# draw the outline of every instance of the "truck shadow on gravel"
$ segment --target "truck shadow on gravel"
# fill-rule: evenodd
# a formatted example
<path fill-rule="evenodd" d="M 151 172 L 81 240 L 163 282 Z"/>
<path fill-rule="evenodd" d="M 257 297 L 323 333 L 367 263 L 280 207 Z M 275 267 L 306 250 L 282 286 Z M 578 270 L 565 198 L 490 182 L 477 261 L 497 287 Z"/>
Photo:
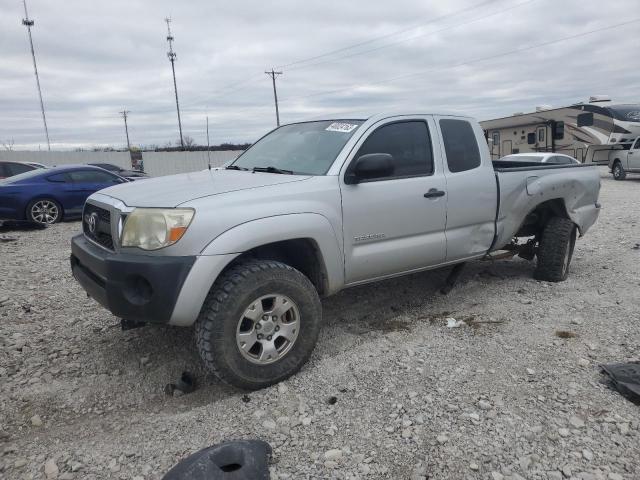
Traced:
<path fill-rule="evenodd" d="M 467 305 L 482 302 L 491 302 L 496 300 L 488 291 L 492 286 L 502 288 L 505 294 L 515 294 L 516 290 L 513 285 L 504 286 L 504 282 L 529 281 L 534 285 L 538 283 L 532 278 L 533 264 L 523 261 L 510 261 L 484 261 L 470 262 L 456 285 L 448 295 L 443 295 L 440 291 L 444 284 L 451 268 L 440 269 L 392 279 L 374 284 L 351 288 L 323 301 L 325 324 L 325 328 L 342 328 L 354 334 L 367 333 L 371 331 L 390 332 L 394 331 L 411 330 L 417 322 L 424 321 L 434 322 L 454 313 L 469 317 L 470 313 L 464 311 Z"/>
<path fill-rule="evenodd" d="M 325 324 L 314 355 L 314 363 L 326 356 L 331 356 L 342 350 L 351 342 L 360 341 L 359 336 L 372 332 L 387 333 L 412 330 L 420 322 L 428 322 L 442 328 L 446 316 L 452 313 L 462 319 L 466 318 L 472 326 L 478 327 L 482 322 L 474 325 L 472 309 L 466 306 L 499 300 L 488 290 L 497 289 L 506 294 L 517 295 L 512 280 L 530 281 L 534 289 L 536 282 L 532 278 L 533 265 L 523 261 L 498 261 L 494 262 L 473 262 L 468 265 L 458 283 L 447 296 L 439 293 L 449 273 L 449 268 L 425 272 L 349 289 L 323 300 L 324 318 Z M 192 329 L 168 327 L 147 327 L 122 332 L 117 324 L 102 331 L 96 360 L 109 368 L 132 372 L 119 379 L 119 385 L 113 388 L 130 391 L 141 407 L 152 401 L 166 408 L 193 408 L 234 396 L 242 397 L 245 392 L 226 386 L 205 371 L 196 348 Z M 194 393 L 177 398 L 164 395 L 165 385 L 176 381 L 184 370 L 196 375 L 198 387 Z M 351 338 L 336 344 L 330 340 L 346 332 Z"/>

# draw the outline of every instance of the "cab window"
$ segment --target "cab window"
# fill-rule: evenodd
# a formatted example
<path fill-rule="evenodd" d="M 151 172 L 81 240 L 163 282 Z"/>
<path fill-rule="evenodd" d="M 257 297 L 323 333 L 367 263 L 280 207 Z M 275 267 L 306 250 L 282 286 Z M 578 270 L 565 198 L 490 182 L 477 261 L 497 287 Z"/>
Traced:
<path fill-rule="evenodd" d="M 481 163 L 481 158 L 475 134 L 472 127 L 468 121 L 455 119 L 441 119 L 439 122 L 443 138 L 449 171 L 453 173 L 461 172 L 473 169 L 479 167 Z"/>
<path fill-rule="evenodd" d="M 363 155 L 378 153 L 390 154 L 393 158 L 394 171 L 391 175 L 367 180 L 376 181 L 397 178 L 432 175 L 434 170 L 431 141 L 427 124 L 423 121 L 405 121 L 385 125 L 375 130 L 365 141 L 355 155 L 353 165 L 356 159 Z"/>

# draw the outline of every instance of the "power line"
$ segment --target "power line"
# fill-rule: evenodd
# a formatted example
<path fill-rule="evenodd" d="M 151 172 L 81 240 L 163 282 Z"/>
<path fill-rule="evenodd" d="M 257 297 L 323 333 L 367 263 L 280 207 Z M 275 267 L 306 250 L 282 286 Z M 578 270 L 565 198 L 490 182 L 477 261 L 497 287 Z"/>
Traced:
<path fill-rule="evenodd" d="M 184 150 L 184 144 L 181 121 L 177 87 L 175 70 L 175 66 L 176 54 L 173 50 L 172 46 L 174 38 L 172 35 L 170 28 L 171 19 L 172 18 L 168 17 L 164 19 L 167 24 L 167 36 L 166 38 L 169 44 L 169 52 L 166 53 L 170 61 L 172 69 L 174 88 L 177 111 L 179 129 L 180 141 L 182 149 Z"/>
<path fill-rule="evenodd" d="M 124 110 L 119 112 L 122 116 L 124 120 L 125 129 L 127 142 L 127 148 L 130 153 L 131 149 L 128 131 L 127 117 L 130 112 L 129 110 L 123 109 Z"/>
<path fill-rule="evenodd" d="M 26 0 L 23 0 L 23 4 L 25 13 L 25 17 L 22 21 L 22 24 L 26 26 L 28 31 L 28 35 L 32 57 L 35 75 L 39 97 L 43 121 L 47 143 L 48 149 L 50 152 L 50 142 L 44 106 L 42 94 L 37 67 L 35 54 L 31 32 L 31 28 L 34 24 L 34 20 L 30 19 L 29 18 L 27 10 Z"/>
<path fill-rule="evenodd" d="M 410 31 L 428 24 L 435 23 L 443 19 L 447 18 L 477 9 L 500 0 L 487 0 L 478 4 L 418 23 L 413 26 L 399 30 L 364 41 L 327 52 L 295 61 L 276 67 L 282 69 L 286 68 L 290 70 L 305 68 L 338 60 L 361 54 L 361 53 L 356 53 L 335 59 L 327 60 L 309 65 L 303 65 L 299 67 L 288 68 L 295 65 L 306 63 L 311 61 L 355 48 Z M 215 98 L 224 95 L 226 96 L 246 89 L 249 84 L 254 83 L 261 77 L 258 74 L 241 81 L 227 84 L 219 88 L 217 92 L 210 98 Z M 413 37 L 408 39 L 395 42 L 391 45 L 411 40 L 419 37 Z M 371 50 L 371 51 L 387 47 L 383 46 Z M 362 52 L 368 54 L 369 50 Z M 441 30 L 432 33 L 437 33 Z"/>
<path fill-rule="evenodd" d="M 523 2 L 486 15 L 444 27 L 424 34 L 416 35 L 408 38 L 402 39 L 386 44 L 369 49 L 352 53 L 335 58 L 328 59 L 318 62 L 293 67 L 287 70 L 296 70 L 309 68 L 350 58 L 361 55 L 363 55 L 392 47 L 396 45 L 417 39 L 430 36 L 476 22 L 498 15 L 500 15 L 511 10 L 519 8 L 523 6 L 540 0 L 527 0 Z"/>
<path fill-rule="evenodd" d="M 281 75 L 282 75 L 283 71 L 276 72 L 272 67 L 271 71 L 265 71 L 264 73 L 271 77 L 273 86 L 274 99 L 275 103 L 275 109 L 276 113 L 277 125 L 279 128 L 280 124 L 278 102 L 278 101 L 276 85 L 276 76 Z"/>
<path fill-rule="evenodd" d="M 640 21 L 640 17 L 632 20 L 599 28 L 549 41 L 544 42 L 492 55 L 469 60 L 463 62 L 436 67 L 421 71 L 397 76 L 374 82 L 326 91 L 313 93 L 308 95 L 290 98 L 283 100 L 285 102 L 315 97 L 352 90 L 360 86 L 369 86 L 390 83 L 398 80 L 426 74 L 436 70 L 441 70 L 470 65 L 492 59 L 497 58 L 538 48 L 585 36 L 604 31 L 632 24 Z"/>
<path fill-rule="evenodd" d="M 467 7 L 444 15 L 421 22 L 410 27 L 399 30 L 364 41 L 330 51 L 310 57 L 305 58 L 285 64 L 277 66 L 277 68 L 287 68 L 299 64 L 304 63 L 329 56 L 338 53 L 375 42 L 382 39 L 401 34 L 428 24 L 434 23 L 443 19 L 480 8 L 490 3 L 494 3 L 499 0 L 486 0 L 471 7 Z"/>

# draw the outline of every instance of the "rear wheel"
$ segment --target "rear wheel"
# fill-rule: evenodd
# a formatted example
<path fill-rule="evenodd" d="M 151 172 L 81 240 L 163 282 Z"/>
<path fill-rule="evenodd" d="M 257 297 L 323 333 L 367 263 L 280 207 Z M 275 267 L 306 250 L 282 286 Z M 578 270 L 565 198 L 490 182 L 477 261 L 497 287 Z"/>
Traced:
<path fill-rule="evenodd" d="M 613 178 L 616 180 L 620 181 L 625 179 L 626 177 L 626 172 L 623 167 L 620 161 L 616 160 L 613 166 L 612 170 Z"/>
<path fill-rule="evenodd" d="M 234 266 L 216 281 L 207 298 L 196 324 L 196 341 L 201 356 L 207 368 L 224 382 L 245 389 L 255 390 L 280 382 L 297 372 L 309 358 L 315 346 L 321 325 L 321 305 L 317 292 L 307 277 L 297 270 L 281 262 L 261 260 L 251 260 Z"/>
<path fill-rule="evenodd" d="M 62 209 L 59 203 L 54 200 L 45 198 L 46 199 L 38 199 L 31 202 L 29 204 L 26 211 L 27 219 L 35 223 L 46 225 L 57 223 L 62 219 Z"/>
<path fill-rule="evenodd" d="M 572 257 L 577 234 L 577 228 L 570 219 L 559 217 L 551 217 L 545 227 L 538 247 L 537 256 L 537 267 L 534 275 L 536 279 L 541 280 L 555 282 L 563 281 L 567 278 L 570 264 Z"/>

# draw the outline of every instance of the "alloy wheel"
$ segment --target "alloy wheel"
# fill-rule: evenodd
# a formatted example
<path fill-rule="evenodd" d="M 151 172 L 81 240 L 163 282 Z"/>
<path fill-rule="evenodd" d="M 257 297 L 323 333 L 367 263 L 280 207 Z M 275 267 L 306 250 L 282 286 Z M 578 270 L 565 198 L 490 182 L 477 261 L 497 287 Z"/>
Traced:
<path fill-rule="evenodd" d="M 258 298 L 249 305 L 239 320 L 236 332 L 236 342 L 239 350 L 243 357 L 255 364 L 266 365 L 281 359 L 290 351 L 297 339 L 300 327 L 300 316 L 298 307 L 290 298 L 279 294 L 270 294 Z"/>
<path fill-rule="evenodd" d="M 56 222 L 60 214 L 59 208 L 55 202 L 48 200 L 38 200 L 31 208 L 31 215 L 32 219 L 38 223 L 45 224 L 52 224 Z"/>

